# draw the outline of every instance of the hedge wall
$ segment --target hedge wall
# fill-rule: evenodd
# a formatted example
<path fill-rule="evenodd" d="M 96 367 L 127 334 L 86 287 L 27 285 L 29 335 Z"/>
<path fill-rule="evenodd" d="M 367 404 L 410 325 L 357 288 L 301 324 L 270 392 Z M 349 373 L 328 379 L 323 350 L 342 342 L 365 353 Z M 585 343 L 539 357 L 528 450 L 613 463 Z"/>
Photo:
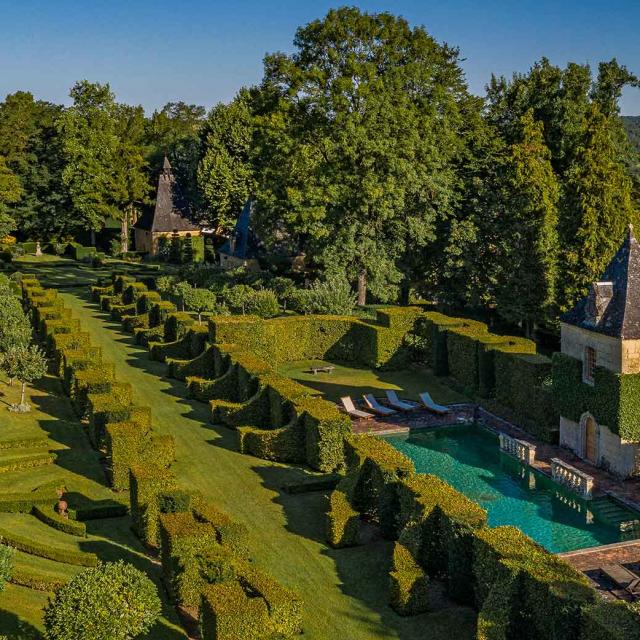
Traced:
<path fill-rule="evenodd" d="M 495 352 L 496 398 L 501 405 L 510 409 L 514 412 L 516 420 L 537 437 L 547 442 L 556 443 L 558 439 L 559 421 L 559 414 L 553 403 L 552 376 L 552 360 L 540 354 L 517 354 L 500 351 Z"/>
<path fill-rule="evenodd" d="M 285 362 L 309 359 L 323 359 L 354 362 L 375 368 L 397 368 L 407 364 L 409 351 L 404 339 L 412 329 L 421 310 L 412 307 L 378 310 L 377 323 L 367 323 L 352 317 L 330 316 L 297 316 L 264 320 L 251 316 L 228 316 L 211 318 L 209 322 L 210 342 L 216 344 L 224 343 L 235 344 L 269 362 Z"/>
<path fill-rule="evenodd" d="M 582 382 L 582 362 L 565 354 L 557 353 L 553 357 L 553 396 L 555 408 L 564 417 L 575 422 L 579 422 L 583 412 L 590 411 L 598 423 L 605 425 L 624 440 L 635 441 L 640 440 L 640 374 L 616 374 L 602 367 L 596 367 L 593 387 Z"/>
<path fill-rule="evenodd" d="M 22 284 L 24 302 L 32 309 L 32 321 L 46 339 L 46 346 L 52 361 L 53 372 L 63 378 L 63 387 L 70 396 L 77 413 L 90 419 L 88 431 L 92 444 L 99 449 L 106 448 L 111 478 L 115 489 L 124 490 L 128 485 L 128 465 L 152 461 L 167 466 L 173 461 L 175 446 L 171 437 L 156 436 L 151 429 L 151 412 L 149 407 L 133 406 L 131 384 L 116 382 L 114 364 L 103 361 L 101 349 L 91 345 L 89 334 L 81 331 L 79 320 L 73 318 L 55 291 L 42 289 L 36 279 L 25 278 Z M 122 275 L 113 275 L 113 286 L 93 288 L 91 298 L 105 301 L 104 292 L 113 290 L 112 301 L 119 302 L 124 294 L 125 301 L 137 301 L 142 295 L 146 295 L 147 285 L 135 282 L 133 277 Z M 53 512 L 43 508 L 36 514 L 51 526 L 67 527 L 70 532 L 82 530 L 82 524 L 64 522 Z M 14 460 L 12 464 L 48 464 L 54 459 L 51 453 L 37 457 L 32 456 L 22 461 Z M 104 513 L 110 517 L 127 509 L 121 505 L 104 505 Z M 84 515 L 93 517 L 101 514 L 99 508 Z M 136 429 L 128 429 L 122 425 L 126 421 Z M 76 515 L 82 518 L 82 509 Z"/>
<path fill-rule="evenodd" d="M 499 611 L 512 612 L 509 622 L 510 632 L 491 636 L 493 638 L 547 638 L 551 640 L 579 640 L 581 631 L 583 610 L 596 601 L 597 596 L 586 577 L 556 556 L 547 552 L 517 529 L 513 527 L 500 527 L 493 529 L 482 529 L 474 532 L 473 549 L 473 569 L 476 604 L 481 613 L 487 605 L 492 611 L 485 617 L 492 620 Z M 511 585 L 509 589 L 504 588 L 505 584 Z M 498 594 L 492 592 L 497 588 Z"/>

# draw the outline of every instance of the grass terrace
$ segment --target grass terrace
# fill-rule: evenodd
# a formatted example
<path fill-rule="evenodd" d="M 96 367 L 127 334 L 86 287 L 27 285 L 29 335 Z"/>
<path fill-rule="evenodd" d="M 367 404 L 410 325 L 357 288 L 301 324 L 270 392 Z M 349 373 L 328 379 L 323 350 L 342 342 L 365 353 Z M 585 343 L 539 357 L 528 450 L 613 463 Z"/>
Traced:
<path fill-rule="evenodd" d="M 315 390 L 328 400 L 338 401 L 341 396 L 349 395 L 358 400 L 363 394 L 372 392 L 376 395 L 384 395 L 384 389 L 392 389 L 398 391 L 399 395 L 417 401 L 419 393 L 428 390 L 436 402 L 446 404 L 469 401 L 466 397 L 447 386 L 429 370 L 425 368 L 413 367 L 396 371 L 382 371 L 317 360 L 305 360 L 278 365 L 278 373 L 289 377 Z M 311 367 L 334 366 L 332 373 L 321 373 L 313 374 Z"/>

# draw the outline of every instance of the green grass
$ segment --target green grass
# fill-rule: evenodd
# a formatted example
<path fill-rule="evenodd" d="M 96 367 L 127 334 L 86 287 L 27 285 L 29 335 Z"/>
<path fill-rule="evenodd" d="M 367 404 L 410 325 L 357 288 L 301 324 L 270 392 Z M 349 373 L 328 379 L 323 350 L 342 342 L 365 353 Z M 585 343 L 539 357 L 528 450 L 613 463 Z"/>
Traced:
<path fill-rule="evenodd" d="M 103 267 L 95 269 L 88 263 L 79 262 L 69 258 L 44 254 L 41 256 L 29 255 L 17 258 L 13 262 L 13 269 L 25 274 L 35 274 L 40 280 L 42 285 L 46 287 L 71 287 L 91 284 L 99 277 L 109 276 L 115 268 L 124 271 L 159 273 L 146 265 L 116 260 L 108 260 Z M 162 271 L 168 271 L 173 267 L 162 265 Z"/>
<path fill-rule="evenodd" d="M 379 541 L 354 549 L 331 550 L 324 542 L 324 516 L 326 496 L 318 493 L 296 496 L 285 495 L 278 489 L 285 483 L 306 474 L 304 470 L 240 455 L 236 450 L 236 432 L 209 424 L 209 406 L 186 399 L 186 386 L 181 382 L 165 379 L 166 365 L 150 361 L 146 352 L 87 300 L 86 291 L 62 293 L 67 304 L 91 334 L 95 345 L 102 347 L 104 356 L 115 363 L 118 379 L 132 383 L 136 402 L 152 406 L 154 430 L 174 435 L 178 457 L 173 469 L 185 487 L 203 492 L 234 518 L 246 524 L 251 532 L 251 546 L 256 565 L 264 569 L 285 585 L 296 590 L 303 597 L 305 637 L 315 640 L 329 640 L 337 637 L 358 640 L 380 638 L 449 640 L 454 628 L 456 639 L 463 640 L 474 637 L 475 615 L 470 609 L 457 607 L 409 618 L 398 617 L 388 606 L 388 570 L 391 542 Z M 357 381 L 364 386 L 377 379 L 386 384 L 394 384 L 389 374 L 363 374 Z M 429 388 L 441 402 L 455 399 L 425 380 L 421 388 Z M 355 388 L 351 372 L 345 381 L 349 389 Z M 408 385 L 415 373 L 409 372 L 402 383 Z M 335 388 L 336 397 L 342 392 Z"/>
<path fill-rule="evenodd" d="M 363 394 L 372 392 L 376 395 L 384 395 L 384 389 L 395 389 L 402 398 L 417 400 L 419 393 L 428 390 L 436 402 L 446 404 L 468 401 L 468 398 L 445 385 L 427 369 L 415 367 L 397 371 L 378 371 L 362 368 L 350 367 L 343 364 L 331 363 L 315 360 L 309 360 L 282 364 L 278 368 L 278 373 L 288 376 L 317 391 L 329 400 L 338 401 L 341 396 L 349 395 L 359 399 Z M 314 375 L 309 369 L 313 366 L 324 366 L 329 365 L 336 367 L 331 373 L 319 373 Z"/>

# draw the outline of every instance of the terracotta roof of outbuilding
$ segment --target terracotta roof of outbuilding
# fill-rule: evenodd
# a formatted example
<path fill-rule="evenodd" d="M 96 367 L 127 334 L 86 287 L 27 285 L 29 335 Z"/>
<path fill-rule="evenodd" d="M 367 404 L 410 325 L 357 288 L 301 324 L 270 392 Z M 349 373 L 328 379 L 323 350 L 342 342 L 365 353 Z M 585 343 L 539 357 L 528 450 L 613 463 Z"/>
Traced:
<path fill-rule="evenodd" d="M 144 229 L 153 232 L 195 231 L 200 229 L 188 219 L 189 206 L 182 194 L 173 174 L 169 160 L 165 156 L 162 170 L 159 177 L 155 207 L 153 211 L 148 211 L 144 213 L 134 226 L 140 229 Z"/>
<path fill-rule="evenodd" d="M 634 235 L 631 224 L 626 238 L 609 264 L 599 282 L 593 283 L 589 293 L 570 311 L 561 317 L 563 322 L 622 339 L 640 339 L 640 245 Z"/>

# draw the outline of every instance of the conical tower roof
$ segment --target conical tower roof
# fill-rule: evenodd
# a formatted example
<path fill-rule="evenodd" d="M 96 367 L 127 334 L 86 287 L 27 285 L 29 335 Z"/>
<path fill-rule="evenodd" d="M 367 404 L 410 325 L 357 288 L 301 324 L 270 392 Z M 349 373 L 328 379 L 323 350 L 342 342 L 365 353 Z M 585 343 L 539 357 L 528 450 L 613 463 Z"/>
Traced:
<path fill-rule="evenodd" d="M 593 283 L 588 294 L 570 311 L 561 318 L 563 322 L 622 339 L 640 339 L 640 245 L 634 235 L 633 228 L 630 224 L 626 238 L 607 267 L 600 281 Z"/>
<path fill-rule="evenodd" d="M 155 233 L 164 233 L 178 231 L 196 232 L 200 229 L 188 219 L 189 205 L 183 196 L 172 172 L 171 164 L 165 155 L 162 171 L 159 176 L 155 207 L 153 212 L 149 211 L 136 223 L 135 227 L 148 230 Z"/>

